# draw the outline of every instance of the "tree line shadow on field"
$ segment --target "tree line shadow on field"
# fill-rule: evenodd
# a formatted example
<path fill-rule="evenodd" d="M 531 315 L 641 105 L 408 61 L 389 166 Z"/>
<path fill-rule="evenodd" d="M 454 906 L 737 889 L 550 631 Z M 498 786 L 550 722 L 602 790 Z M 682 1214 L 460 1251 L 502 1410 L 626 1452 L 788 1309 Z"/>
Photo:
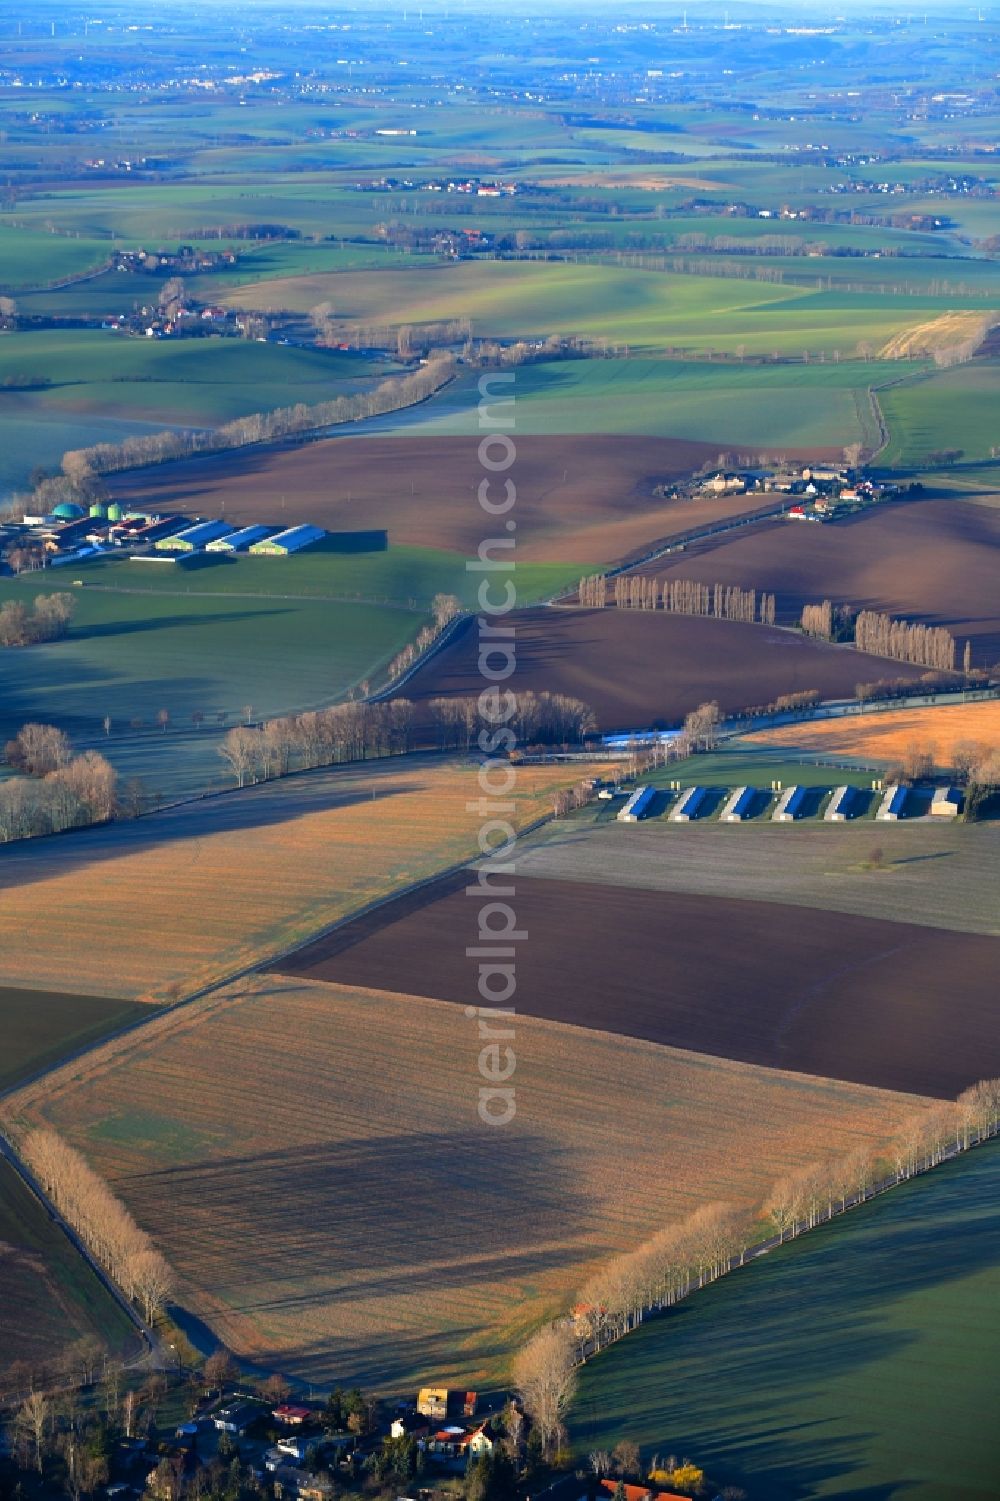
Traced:
<path fill-rule="evenodd" d="M 186 1277 L 212 1299 L 251 1319 L 300 1321 L 303 1330 L 344 1306 L 367 1302 L 386 1307 L 372 1321 L 392 1320 L 395 1300 L 446 1302 L 450 1293 L 474 1299 L 500 1284 L 532 1281 L 595 1252 L 591 1203 L 574 1182 L 575 1165 L 566 1150 L 515 1125 L 503 1131 L 419 1128 L 365 1138 L 323 1142 L 188 1164 L 132 1176 L 121 1183 L 128 1201 L 173 1252 Z M 468 1081 L 474 1111 L 478 1075 Z"/>
<path fill-rule="evenodd" d="M 30 886 L 70 873 L 82 878 L 96 864 L 150 851 L 187 840 L 203 840 L 215 834 L 229 834 L 292 823 L 306 814 L 367 803 L 423 790 L 419 780 L 379 787 L 380 771 L 365 770 L 365 763 L 355 763 L 338 768 L 324 768 L 311 773 L 195 799 L 142 817 L 16 842 L 4 847 L 0 867 L 0 890 Z M 338 775 L 344 782 L 362 780 L 364 785 L 338 789 Z M 247 862 L 253 862 L 253 852 L 247 851 Z M 376 763 L 382 771 L 386 763 Z"/>
<path fill-rule="evenodd" d="M 585 1401 L 582 1416 L 583 1435 L 603 1441 L 609 1430 L 648 1441 L 662 1404 L 666 1424 L 682 1425 L 686 1441 L 717 1477 L 764 1484 L 776 1501 L 804 1501 L 821 1482 L 847 1475 L 860 1460 L 867 1434 L 824 1433 L 823 1419 L 796 1421 L 796 1399 L 822 1397 L 829 1382 L 853 1376 L 863 1385 L 866 1366 L 902 1356 L 920 1340 L 917 1330 L 887 1325 L 892 1304 L 996 1266 L 1000 1260 L 1000 1208 L 983 1209 L 983 1198 L 996 1198 L 1000 1152 L 989 1146 L 820 1231 L 672 1310 L 605 1357 L 603 1402 Z M 838 1496 L 880 1495 L 877 1488 L 835 1491 Z M 901 1476 L 885 1494 L 904 1496 L 909 1485 Z M 762 1426 L 761 1393 L 776 1421 Z M 987 1329 L 978 1358 L 990 1360 Z M 698 1371 L 714 1374 L 707 1385 L 695 1378 Z M 981 1387 L 986 1420 L 991 1393 Z M 895 1420 L 891 1412 L 882 1418 L 882 1433 Z"/>
<path fill-rule="evenodd" d="M 277 605 L 273 607 L 213 612 L 191 612 L 157 616 L 149 619 L 111 621 L 73 628 L 71 639 L 79 641 L 140 634 L 178 627 L 200 629 L 205 626 L 264 618 L 271 620 L 277 615 L 294 613 L 290 607 Z M 171 679 L 163 684 L 163 691 L 172 694 L 176 691 L 175 680 Z M 161 596 L 151 595 L 155 599 Z"/>

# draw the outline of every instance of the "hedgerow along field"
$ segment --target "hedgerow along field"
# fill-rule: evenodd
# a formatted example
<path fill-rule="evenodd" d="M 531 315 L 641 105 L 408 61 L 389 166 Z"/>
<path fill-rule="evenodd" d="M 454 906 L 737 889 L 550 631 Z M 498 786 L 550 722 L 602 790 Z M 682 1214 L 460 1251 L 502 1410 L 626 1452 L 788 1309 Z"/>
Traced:
<path fill-rule="evenodd" d="M 187 803 L 141 819 L 81 831 L 70 837 L 28 841 L 6 848 L 0 871 L 0 980 L 11 985 L 42 985 L 160 1002 L 222 978 L 303 942 L 350 912 L 478 853 L 478 769 L 473 763 L 451 758 L 409 757 L 304 774 L 200 802 Z M 525 768 L 518 773 L 513 822 L 519 828 L 550 811 L 553 792 L 597 769 L 587 765 Z"/>
<path fill-rule="evenodd" d="M 964 1501 L 992 1501 L 996 1491 L 995 1348 L 1000 1332 L 1000 1243 L 996 1207 L 1000 1184 L 1000 1149 L 991 1143 L 779 1249 L 695 1296 L 664 1317 L 650 1321 L 584 1366 L 569 1422 L 571 1443 L 578 1454 L 611 1447 L 627 1437 L 639 1443 L 644 1458 L 671 1453 L 690 1455 L 720 1483 L 734 1484 L 778 1501 L 896 1496 L 935 1501 L 948 1494 Z"/>
<path fill-rule="evenodd" d="M 774 903 L 522 875 L 517 873 L 517 921 L 532 937 L 518 952 L 518 1012 L 763 1066 L 950 1099 L 980 1078 L 1000 1072 L 1000 1039 L 994 1039 L 995 977 L 1000 941 L 993 938 Z M 271 964 L 282 974 L 462 1003 L 477 987 L 476 919 L 459 873 L 364 915 Z M 628 933 L 625 946 L 609 946 L 608 933 Z M 952 996 L 950 979 L 961 972 L 960 999 Z M 645 828 L 626 829 L 639 844 Z M 678 849 L 659 841 L 661 857 Z M 738 860 L 738 829 L 733 840 L 733 858 Z"/>
<path fill-rule="evenodd" d="M 936 764 L 944 768 L 951 766 L 955 746 L 972 741 L 991 749 L 1000 748 L 1000 700 L 987 700 L 963 704 L 940 704 L 926 707 L 892 710 L 838 720 L 819 720 L 799 725 L 789 725 L 757 733 L 747 739 L 751 743 L 828 756 L 841 755 L 888 763 L 899 759 L 915 746 L 932 750 Z"/>
<path fill-rule="evenodd" d="M 20 1395 L 28 1389 L 31 1370 L 58 1358 L 75 1339 L 93 1338 L 115 1355 L 138 1353 L 130 1322 L 85 1262 L 5 1160 L 0 1160 L 0 1396 Z"/>
<path fill-rule="evenodd" d="M 144 1007 L 95 995 L 82 995 L 0 986 L 0 1025 L 4 1038 L 3 1054 L 0 1060 L 0 1095 L 33 1074 L 55 1065 L 69 1053 L 88 1048 L 112 1031 L 148 1013 Z"/>
<path fill-rule="evenodd" d="M 238 1354 L 321 1386 L 349 1380 L 382 1391 L 402 1391 L 429 1378 L 482 1385 L 505 1379 L 507 1359 L 539 1322 L 562 1311 L 595 1264 L 710 1199 L 758 1200 L 775 1177 L 794 1166 L 880 1140 L 920 1105 L 909 1097 L 783 1074 L 518 1016 L 515 1120 L 501 1132 L 478 1127 L 477 1026 L 458 1007 L 270 976 L 250 980 L 156 1019 L 133 1041 L 123 1038 L 15 1101 L 20 1117 L 46 1118 L 86 1154 L 168 1256 L 183 1280 L 178 1303 Z"/>

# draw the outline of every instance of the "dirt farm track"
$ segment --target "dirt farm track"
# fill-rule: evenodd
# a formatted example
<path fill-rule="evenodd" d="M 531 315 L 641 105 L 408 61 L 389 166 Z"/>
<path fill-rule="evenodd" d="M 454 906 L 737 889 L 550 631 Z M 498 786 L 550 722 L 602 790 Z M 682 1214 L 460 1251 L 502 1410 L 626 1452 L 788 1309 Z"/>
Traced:
<path fill-rule="evenodd" d="M 700 702 L 716 698 L 725 714 L 771 702 L 779 693 L 816 689 L 824 697 L 852 696 L 858 683 L 898 677 L 918 678 L 922 669 L 856 652 L 853 648 L 817 642 L 782 629 L 652 611 L 543 607 L 514 613 L 517 668 L 511 683 L 516 691 L 558 691 L 577 697 L 594 708 L 601 730 L 635 730 L 677 723 Z M 478 637 L 472 622 L 408 681 L 402 691 L 412 700 L 478 693 L 483 683 L 477 665 Z"/>
<path fill-rule="evenodd" d="M 973 1080 L 1000 1072 L 1000 1032 L 995 1023 L 1000 942 L 991 938 L 778 904 L 518 876 L 515 901 L 518 923 L 529 935 L 518 951 L 516 1004 L 518 1012 L 750 1063 L 913 1093 L 953 1097 Z M 287 975 L 470 1004 L 477 996 L 477 962 L 465 953 L 476 941 L 476 906 L 463 893 L 468 876 L 460 873 L 343 928 L 274 966 Z"/>

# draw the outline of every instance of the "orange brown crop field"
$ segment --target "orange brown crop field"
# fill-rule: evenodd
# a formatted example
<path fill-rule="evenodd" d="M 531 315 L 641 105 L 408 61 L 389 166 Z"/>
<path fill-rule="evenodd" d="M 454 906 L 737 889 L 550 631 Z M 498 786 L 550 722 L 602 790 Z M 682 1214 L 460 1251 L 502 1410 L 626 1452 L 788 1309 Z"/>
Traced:
<path fill-rule="evenodd" d="M 1000 700 L 989 700 L 964 704 L 950 704 L 884 711 L 870 714 L 780 727 L 746 738 L 751 742 L 828 754 L 836 753 L 888 762 L 903 755 L 912 747 L 933 748 L 935 762 L 942 767 L 950 766 L 955 745 L 970 741 L 981 743 L 990 749 L 1000 748 Z"/>
<path fill-rule="evenodd" d="M 306 774 L 174 808 L 146 818 L 84 830 L 75 836 L 26 841 L 5 850 L 0 880 L 0 982 L 162 1001 L 177 987 L 187 991 L 224 978 L 292 945 L 372 901 L 476 854 L 480 816 L 465 805 L 480 796 L 477 769 L 471 762 L 417 756 Z M 592 768 L 521 768 L 515 790 L 514 826 L 523 827 L 550 809 L 552 791 L 583 776 Z"/>
<path fill-rule="evenodd" d="M 114 1041 L 14 1098 L 19 1118 L 45 1118 L 86 1154 L 170 1259 L 180 1277 L 179 1303 L 239 1355 L 315 1383 L 354 1383 L 389 1395 L 430 1376 L 449 1384 L 490 1382 L 501 1376 L 510 1353 L 540 1319 L 557 1315 L 595 1265 L 708 1200 L 759 1201 L 774 1178 L 791 1168 L 877 1141 L 923 1102 L 913 1096 L 791 1074 L 524 1016 L 516 1018 L 516 1117 L 507 1127 L 487 1129 L 478 1119 L 478 1028 L 460 1006 L 269 975 L 250 978 L 155 1018 L 139 1035 Z"/>

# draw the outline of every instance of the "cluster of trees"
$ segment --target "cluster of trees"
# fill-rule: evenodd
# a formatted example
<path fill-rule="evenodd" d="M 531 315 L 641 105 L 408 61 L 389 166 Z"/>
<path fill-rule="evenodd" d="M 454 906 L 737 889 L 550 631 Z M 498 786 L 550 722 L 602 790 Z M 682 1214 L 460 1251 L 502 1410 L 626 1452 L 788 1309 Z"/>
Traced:
<path fill-rule="evenodd" d="M 854 611 L 848 606 L 834 606 L 831 600 L 827 599 L 819 603 L 812 603 L 804 605 L 801 612 L 800 623 L 802 631 L 806 634 L 827 641 L 851 639 L 854 628 Z"/>
<path fill-rule="evenodd" d="M 261 726 L 242 725 L 227 732 L 218 752 L 229 765 L 240 787 L 285 776 L 292 770 L 359 761 L 385 756 L 405 754 L 411 743 L 413 708 L 411 701 L 401 698 L 386 702 L 354 701 L 324 709 L 265 721 Z"/>
<path fill-rule="evenodd" d="M 778 1180 L 755 1211 L 723 1201 L 704 1205 L 684 1220 L 663 1227 L 634 1251 L 617 1257 L 597 1272 L 582 1289 L 572 1317 L 540 1331 L 519 1354 L 514 1379 L 527 1412 L 550 1444 L 558 1440 L 561 1421 L 575 1391 L 577 1366 L 606 1345 L 624 1336 L 652 1312 L 665 1309 L 743 1264 L 752 1248 L 776 1239 L 780 1244 L 879 1192 L 939 1164 L 942 1160 L 998 1134 L 1000 1127 L 1000 1078 L 970 1086 L 954 1103 L 942 1102 L 913 1114 L 881 1149 L 858 1147 L 847 1156 L 810 1164 Z"/>
<path fill-rule="evenodd" d="M 76 483 L 85 482 L 89 477 L 202 453 L 237 448 L 340 423 L 359 421 L 420 403 L 452 378 L 455 364 L 449 356 L 437 356 L 417 370 L 402 376 L 389 377 L 371 389 L 313 405 L 302 404 L 251 414 L 209 430 L 182 432 L 167 431 L 127 438 L 118 443 L 103 443 L 65 453 L 62 461 L 64 474 Z"/>
<path fill-rule="evenodd" d="M 91 750 L 75 756 L 67 736 L 58 728 L 29 722 L 5 745 L 6 762 L 23 775 L 0 782 L 0 842 L 9 842 L 107 821 L 118 812 L 117 774 L 106 758 Z"/>
<path fill-rule="evenodd" d="M 909 696 L 915 692 L 915 686 L 912 679 L 901 678 L 897 679 L 879 679 L 874 682 L 856 683 L 854 690 L 855 697 L 861 702 L 879 701 Z M 953 689 L 957 686 L 953 678 L 944 673 L 928 672 L 920 676 L 918 692 L 933 692 L 945 689 Z"/>
<path fill-rule="evenodd" d="M 882 613 L 868 610 L 855 611 L 848 605 L 835 606 L 828 598 L 819 603 L 809 603 L 803 606 L 800 619 L 801 628 L 805 633 L 824 640 L 852 641 L 857 649 L 873 654 L 926 666 L 940 672 L 951 672 L 956 668 L 956 641 L 947 629 L 906 622 Z M 972 670 L 971 643 L 966 642 L 963 663 L 967 674 Z"/>
<path fill-rule="evenodd" d="M 433 623 L 423 627 L 412 642 L 407 643 L 388 665 L 387 674 L 390 681 L 394 681 L 410 670 L 413 666 L 437 639 L 450 621 L 463 612 L 461 602 L 456 596 L 438 593 L 432 601 Z"/>
<path fill-rule="evenodd" d="M 556 817 L 561 817 L 574 809 L 585 806 L 595 798 L 595 789 L 589 782 L 582 782 L 572 787 L 559 789 L 553 795 L 553 812 Z"/>
<path fill-rule="evenodd" d="M 950 632 L 942 627 L 929 627 L 919 623 L 908 623 L 878 612 L 863 610 L 857 615 L 854 626 L 854 639 L 857 649 L 873 654 L 918 664 L 942 671 L 953 671 L 956 664 L 956 642 Z"/>
<path fill-rule="evenodd" d="M 650 610 L 660 608 L 673 613 L 719 618 L 748 623 L 774 624 L 776 610 L 775 596 L 771 593 L 757 594 L 756 590 L 721 583 L 707 584 L 691 580 L 671 577 L 661 580 L 636 574 L 624 574 L 614 580 L 614 599 L 616 607 Z M 580 604 L 602 606 L 606 601 L 606 578 L 602 575 L 592 575 L 579 581 Z"/>
<path fill-rule="evenodd" d="M 581 578 L 578 585 L 578 601 L 581 606 L 591 608 L 604 608 L 607 603 L 607 579 L 605 574 L 599 573 Z"/>
<path fill-rule="evenodd" d="M 519 744 L 563 745 L 580 743 L 596 732 L 596 718 L 591 707 L 579 699 L 560 693 L 524 691 L 516 695 L 516 705 L 504 724 L 511 730 Z M 478 695 L 433 698 L 427 705 L 436 734 L 438 746 L 443 749 L 469 749 L 486 723 Z"/>
<path fill-rule="evenodd" d="M 56 593 L 49 595 L 37 595 L 30 613 L 24 602 L 12 599 L 0 606 L 0 646 L 22 646 L 60 639 L 67 634 L 75 607 L 75 600 L 67 593 Z"/>
<path fill-rule="evenodd" d="M 127 1210 L 79 1153 L 48 1128 L 30 1130 L 20 1145 L 22 1156 L 54 1204 L 127 1297 L 139 1304 L 147 1323 L 153 1323 L 174 1291 L 174 1277 L 168 1264 Z"/>

